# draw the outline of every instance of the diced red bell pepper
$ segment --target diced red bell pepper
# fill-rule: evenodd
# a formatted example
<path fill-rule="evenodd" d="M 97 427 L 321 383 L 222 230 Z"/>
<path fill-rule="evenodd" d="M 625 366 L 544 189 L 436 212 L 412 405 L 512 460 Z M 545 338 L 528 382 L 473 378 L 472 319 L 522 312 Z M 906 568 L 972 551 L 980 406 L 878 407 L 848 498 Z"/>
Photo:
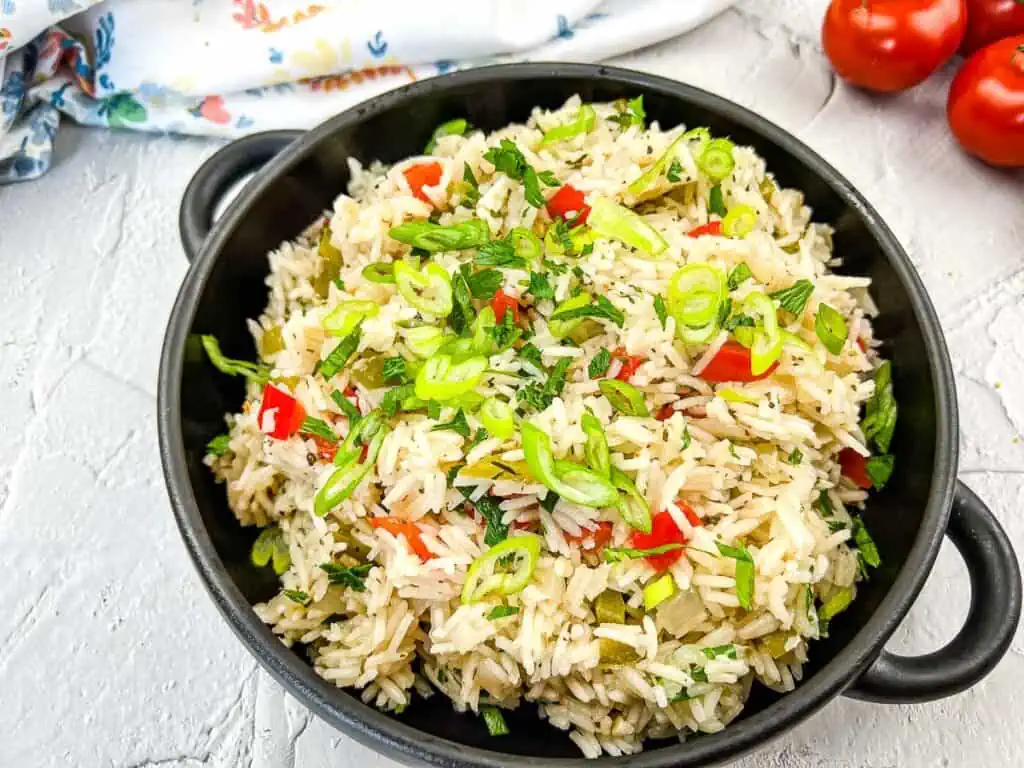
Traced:
<path fill-rule="evenodd" d="M 322 461 L 328 462 L 332 462 L 336 455 L 338 448 L 338 444 L 329 441 L 317 435 L 308 435 L 313 440 L 317 447 L 317 454 Z"/>
<path fill-rule="evenodd" d="M 584 193 L 568 184 L 564 184 L 547 201 L 546 208 L 549 215 L 553 218 L 561 218 L 567 221 L 571 220 L 569 214 L 575 212 L 576 216 L 572 220 L 572 225 L 577 226 L 585 224 L 591 208 L 584 201 Z"/>
<path fill-rule="evenodd" d="M 750 350 L 735 341 L 730 340 L 724 344 L 708 364 L 698 375 L 706 381 L 716 383 L 733 381 L 738 382 L 748 382 L 762 379 L 768 377 L 777 367 L 779 363 L 775 363 L 766 371 L 758 376 L 753 375 L 751 368 L 751 355 Z"/>
<path fill-rule="evenodd" d="M 502 322 L 506 309 L 511 310 L 513 314 L 513 319 L 516 324 L 519 324 L 520 314 L 520 305 L 517 297 L 505 294 L 500 288 L 492 300 L 491 305 L 498 323 Z"/>
<path fill-rule="evenodd" d="M 634 548 L 643 549 L 649 549 L 672 543 L 684 544 L 688 539 L 678 528 L 670 513 L 664 510 L 655 515 L 652 520 L 651 533 L 634 532 L 631 536 L 631 542 Z M 658 555 L 653 555 L 646 558 L 649 563 L 659 572 L 663 572 L 682 557 L 683 553 L 682 548 Z"/>
<path fill-rule="evenodd" d="M 306 416 L 303 406 L 289 393 L 276 387 L 272 384 L 267 384 L 264 390 L 261 406 L 257 418 L 257 424 L 260 429 L 264 430 L 264 416 L 268 411 L 272 411 L 273 429 L 265 434 L 276 439 L 285 439 L 289 438 L 298 432 Z"/>
<path fill-rule="evenodd" d="M 856 485 L 862 489 L 870 489 L 873 485 L 870 477 L 867 471 L 866 458 L 852 448 L 845 448 L 840 451 L 838 459 L 841 467 L 842 475 L 846 477 Z"/>
<path fill-rule="evenodd" d="M 699 527 L 703 525 L 703 523 L 701 519 L 689 505 L 688 503 L 681 499 L 677 499 L 675 503 L 678 508 L 683 512 L 690 525 L 694 527 Z"/>
<path fill-rule="evenodd" d="M 670 419 L 675 412 L 674 403 L 667 403 L 658 410 L 655 415 L 656 420 L 661 421 L 666 421 Z"/>
<path fill-rule="evenodd" d="M 422 190 L 424 186 L 436 186 L 440 181 L 443 174 L 442 166 L 437 162 L 413 165 L 405 169 L 403 173 L 414 196 L 427 203 L 433 203 Z"/>
<path fill-rule="evenodd" d="M 599 521 L 595 530 L 584 529 L 581 535 L 577 536 L 567 533 L 563 534 L 569 543 L 582 545 L 582 548 L 588 551 L 599 551 L 608 544 L 611 539 L 613 532 L 613 523 L 606 521 Z"/>
<path fill-rule="evenodd" d="M 695 228 L 688 232 L 688 236 L 695 238 L 706 235 L 711 235 L 720 236 L 722 233 L 722 222 L 716 220 Z"/>
<path fill-rule="evenodd" d="M 617 347 L 612 354 L 612 358 L 620 361 L 621 365 L 618 373 L 615 378 L 624 382 L 628 382 L 631 377 L 636 371 L 647 359 L 643 356 L 627 355 L 623 347 Z"/>
<path fill-rule="evenodd" d="M 372 527 L 384 529 L 396 537 L 400 536 L 404 537 L 412 550 L 425 562 L 437 556 L 430 551 L 422 540 L 420 529 L 415 523 L 386 517 L 377 517 L 368 519 Z"/>

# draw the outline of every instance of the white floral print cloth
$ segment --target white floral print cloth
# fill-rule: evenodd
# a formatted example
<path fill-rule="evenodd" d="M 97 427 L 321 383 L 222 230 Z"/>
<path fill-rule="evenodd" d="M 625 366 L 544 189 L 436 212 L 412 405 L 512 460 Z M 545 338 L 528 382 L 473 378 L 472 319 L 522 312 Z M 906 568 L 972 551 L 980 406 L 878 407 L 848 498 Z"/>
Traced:
<path fill-rule="evenodd" d="M 233 137 L 274 128 L 309 128 L 356 103 L 402 84 L 461 68 L 505 61 L 536 60 L 596 61 L 659 42 L 698 26 L 730 5 L 732 0 L 325 0 L 105 0 L 0 0 L 0 184 L 39 177 L 50 166 L 53 142 L 62 114 L 82 124 L 146 131 Z"/>

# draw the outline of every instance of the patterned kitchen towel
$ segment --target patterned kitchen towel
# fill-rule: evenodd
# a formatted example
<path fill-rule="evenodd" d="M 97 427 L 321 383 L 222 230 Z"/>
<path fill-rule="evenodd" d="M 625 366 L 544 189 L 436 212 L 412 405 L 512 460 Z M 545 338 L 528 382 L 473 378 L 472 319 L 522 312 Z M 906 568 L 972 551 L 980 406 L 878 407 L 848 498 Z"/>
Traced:
<path fill-rule="evenodd" d="M 309 128 L 356 103 L 400 85 L 456 69 L 506 61 L 541 60 L 596 61 L 662 41 L 700 25 L 730 5 L 734 0 L 367 0 L 151 0 L 0 0 L 0 184 L 36 178 L 49 168 L 61 113 L 82 124 L 147 131 L 232 137 L 277 128 Z"/>

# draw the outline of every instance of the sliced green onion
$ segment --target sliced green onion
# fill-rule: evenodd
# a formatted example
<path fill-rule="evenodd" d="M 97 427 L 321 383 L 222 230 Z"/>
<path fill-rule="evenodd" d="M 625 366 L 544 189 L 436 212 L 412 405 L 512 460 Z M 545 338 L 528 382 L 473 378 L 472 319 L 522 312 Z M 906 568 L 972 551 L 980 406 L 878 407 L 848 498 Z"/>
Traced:
<path fill-rule="evenodd" d="M 736 561 L 735 572 L 736 591 L 741 607 L 749 611 L 752 606 L 755 578 L 755 568 L 752 556 L 746 548 L 729 546 L 718 542 L 717 547 L 722 556 L 731 558 Z"/>
<path fill-rule="evenodd" d="M 509 729 L 502 713 L 497 707 L 491 706 L 482 706 L 480 711 L 490 736 L 503 736 L 509 734 Z"/>
<path fill-rule="evenodd" d="M 584 413 L 581 419 L 581 426 L 587 438 L 584 448 L 584 453 L 587 463 L 591 469 L 605 477 L 610 477 L 612 471 L 610 457 L 610 452 L 604 430 L 596 416 L 588 409 Z"/>
<path fill-rule="evenodd" d="M 594 196 L 591 203 L 591 211 L 586 222 L 593 231 L 602 236 L 619 240 L 651 257 L 656 257 L 668 248 L 668 244 L 659 232 L 655 229 L 639 214 L 602 196 Z"/>
<path fill-rule="evenodd" d="M 412 353 L 423 360 L 436 354 L 450 337 L 442 329 L 435 326 L 424 325 L 403 330 L 403 334 L 407 346 Z"/>
<path fill-rule="evenodd" d="M 338 449 L 335 456 L 334 465 L 340 467 L 346 466 L 358 457 L 360 453 L 358 446 L 373 437 L 382 426 L 383 420 L 380 411 L 375 409 L 357 422 L 351 424 L 349 432 L 345 439 Z"/>
<path fill-rule="evenodd" d="M 724 217 L 728 212 L 724 202 L 721 186 L 716 184 L 709 192 L 708 205 L 709 212 Z"/>
<path fill-rule="evenodd" d="M 395 283 L 394 270 L 394 264 L 389 262 L 378 262 L 366 266 L 362 271 L 363 278 L 371 282 L 383 284 L 391 284 Z"/>
<path fill-rule="evenodd" d="M 270 366 L 253 362 L 228 358 L 222 354 L 217 338 L 212 335 L 200 335 L 200 342 L 212 365 L 221 372 L 230 375 L 240 375 L 262 384 L 266 384 L 270 377 Z"/>
<path fill-rule="evenodd" d="M 590 104 L 582 104 L 574 120 L 570 123 L 557 126 L 545 132 L 539 146 L 543 147 L 550 144 L 569 139 L 581 134 L 589 133 L 594 127 L 596 120 L 596 112 Z"/>
<path fill-rule="evenodd" d="M 560 303 L 552 313 L 552 317 L 549 321 L 548 326 L 549 331 L 554 338 L 559 339 L 564 338 L 583 322 L 583 317 L 576 317 L 566 320 L 553 319 L 556 315 L 587 306 L 591 301 L 591 296 L 586 293 L 581 293 Z"/>
<path fill-rule="evenodd" d="M 554 472 L 558 482 L 558 488 L 555 492 L 561 497 L 567 500 L 584 506 L 599 507 L 610 506 L 609 502 L 614 502 L 615 498 L 610 494 L 614 490 L 608 479 L 593 470 L 576 463 L 565 460 L 555 460 L 553 464 Z"/>
<path fill-rule="evenodd" d="M 609 480 L 598 473 L 573 463 L 554 459 L 549 436 L 533 424 L 525 422 L 521 426 L 521 440 L 526 462 L 536 480 L 569 502 L 596 508 L 612 506 L 618 501 L 618 493 Z"/>
<path fill-rule="evenodd" d="M 686 548 L 686 544 L 671 542 L 656 547 L 639 549 L 635 548 L 625 548 L 605 547 L 603 551 L 603 557 L 606 562 L 610 563 L 621 562 L 632 559 L 637 559 L 655 556 L 684 549 Z"/>
<path fill-rule="evenodd" d="M 696 146 L 692 150 L 695 157 L 699 157 L 703 152 L 706 147 L 711 140 L 711 135 L 708 127 L 696 127 L 684 133 L 682 137 L 685 141 L 692 142 L 697 142 Z"/>
<path fill-rule="evenodd" d="M 465 134 L 471 127 L 468 121 L 463 118 L 457 118 L 438 125 L 434 131 L 424 150 L 424 154 L 432 154 L 436 148 L 438 140 L 445 136 L 456 135 L 460 136 Z"/>
<path fill-rule="evenodd" d="M 666 573 L 659 578 L 645 586 L 643 590 L 644 606 L 646 611 L 651 611 L 660 604 L 674 595 L 676 591 L 676 586 L 673 578 L 670 573 Z"/>
<path fill-rule="evenodd" d="M 759 291 L 749 293 L 744 301 L 743 308 L 744 313 L 754 318 L 756 326 L 752 329 L 748 328 L 751 353 L 751 371 L 754 376 L 759 376 L 770 368 L 781 356 L 783 345 L 783 337 L 778 326 L 775 306 L 770 297 Z"/>
<path fill-rule="evenodd" d="M 818 611 L 818 616 L 819 620 L 827 621 L 847 609 L 853 601 L 855 595 L 855 591 L 853 587 L 844 587 L 836 592 L 833 596 L 820 607 Z"/>
<path fill-rule="evenodd" d="M 644 400 L 643 393 L 634 386 L 626 382 L 615 379 L 604 379 L 599 382 L 599 389 L 612 405 L 614 409 L 627 416 L 644 417 L 651 415 Z"/>
<path fill-rule="evenodd" d="M 734 143 L 722 137 L 708 142 L 699 157 L 698 164 L 703 172 L 714 182 L 718 182 L 728 177 L 732 172 L 735 166 L 733 155 Z"/>
<path fill-rule="evenodd" d="M 379 312 L 379 305 L 375 302 L 367 300 L 349 300 L 341 303 L 324 318 L 322 324 L 324 329 L 333 335 L 342 337 L 347 336 L 364 319 L 376 316 Z"/>
<path fill-rule="evenodd" d="M 627 191 L 634 196 L 639 196 L 657 184 L 671 163 L 677 157 L 679 145 L 687 139 L 687 134 L 683 134 L 670 144 L 666 150 L 655 162 L 651 167 L 627 187 Z"/>
<path fill-rule="evenodd" d="M 623 472 L 614 466 L 611 470 L 610 479 L 621 495 L 619 506 L 620 513 L 624 521 L 632 528 L 644 533 L 650 533 L 652 525 L 652 518 L 649 505 L 644 497 L 638 490 L 632 480 Z"/>
<path fill-rule="evenodd" d="M 539 558 L 542 542 L 541 538 L 534 534 L 522 534 L 499 542 L 473 561 L 468 571 L 461 595 L 461 603 L 466 604 L 475 603 L 492 594 L 507 595 L 518 593 L 527 586 L 534 571 Z"/>
<path fill-rule="evenodd" d="M 669 312 L 676 319 L 677 335 L 686 343 L 703 343 L 710 340 L 718 330 L 722 304 L 728 295 L 727 276 L 720 270 L 704 263 L 693 263 L 683 267 L 674 274 L 670 281 L 667 294 Z"/>
<path fill-rule="evenodd" d="M 451 400 L 472 391 L 481 380 L 488 365 L 487 357 L 473 357 L 460 362 L 454 362 L 451 356 L 443 354 L 437 354 L 426 361 L 415 378 L 415 395 L 422 400 Z"/>
<path fill-rule="evenodd" d="M 338 468 L 317 493 L 314 502 L 314 513 L 320 517 L 325 517 L 330 510 L 350 497 L 374 466 L 383 441 L 389 429 L 383 427 L 377 430 L 369 444 L 365 459 L 360 462 L 357 455 L 351 455 L 348 463 Z"/>
<path fill-rule="evenodd" d="M 445 226 L 428 221 L 411 221 L 389 229 L 389 235 L 396 240 L 430 252 L 461 250 L 482 246 L 489 241 L 490 233 L 487 222 L 481 219 L 471 219 L 462 223 L 450 226 Z"/>
<path fill-rule="evenodd" d="M 283 575 L 291 565 L 290 551 L 281 531 L 277 526 L 271 526 L 262 530 L 252 546 L 250 553 L 250 560 L 256 567 L 264 567 L 271 564 L 276 575 Z"/>
<path fill-rule="evenodd" d="M 494 351 L 495 343 L 492 333 L 497 326 L 496 316 L 492 306 L 487 306 L 481 310 L 470 326 L 470 333 L 471 349 L 475 355 L 489 355 Z"/>
<path fill-rule="evenodd" d="M 717 390 L 717 395 L 727 402 L 734 403 L 739 403 L 754 404 L 758 403 L 758 398 L 736 390 L 728 388 Z"/>
<path fill-rule="evenodd" d="M 513 248 L 515 255 L 523 259 L 528 263 L 541 262 L 543 250 L 540 238 L 530 230 L 520 227 L 516 227 L 509 234 L 509 241 Z"/>
<path fill-rule="evenodd" d="M 512 436 L 515 431 L 514 412 L 508 403 L 496 397 L 486 399 L 478 412 L 478 416 L 485 429 L 493 436 L 503 440 Z"/>
<path fill-rule="evenodd" d="M 837 355 L 841 353 L 848 335 L 848 329 L 842 314 L 827 304 L 820 304 L 815 319 L 815 331 L 818 337 L 831 354 Z"/>
<path fill-rule="evenodd" d="M 750 205 L 738 204 L 730 208 L 722 221 L 722 231 L 727 237 L 740 239 L 745 237 L 752 232 L 757 222 L 757 213 Z"/>
<path fill-rule="evenodd" d="M 394 272 L 397 288 L 406 301 L 418 311 L 435 316 L 444 317 L 451 313 L 453 306 L 452 284 L 448 273 L 436 263 L 430 263 L 420 270 L 408 263 L 399 261 L 394 264 Z"/>

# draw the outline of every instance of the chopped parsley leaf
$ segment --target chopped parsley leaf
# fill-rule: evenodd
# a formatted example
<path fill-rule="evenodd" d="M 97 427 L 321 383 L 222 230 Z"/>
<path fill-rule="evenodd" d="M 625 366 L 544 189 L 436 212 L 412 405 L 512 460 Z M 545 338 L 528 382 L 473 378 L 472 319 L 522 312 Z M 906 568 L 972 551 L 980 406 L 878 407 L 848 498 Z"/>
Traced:
<path fill-rule="evenodd" d="M 215 437 L 208 442 L 207 447 L 207 453 L 219 457 L 227 453 L 229 449 L 230 435 L 226 434 L 222 434 Z"/>
<path fill-rule="evenodd" d="M 435 425 L 430 431 L 440 431 L 449 430 L 454 431 L 467 438 L 471 435 L 471 429 L 461 407 L 450 422 Z"/>
<path fill-rule="evenodd" d="M 504 618 L 518 614 L 520 609 L 518 607 L 505 605 L 500 605 L 495 607 L 487 614 L 486 618 L 491 621 Z"/>
<path fill-rule="evenodd" d="M 666 328 L 667 320 L 667 309 L 663 297 L 658 293 L 654 298 L 654 308 L 660 323 L 663 330 Z"/>
<path fill-rule="evenodd" d="M 474 260 L 478 266 L 491 266 L 505 268 L 524 269 L 528 266 L 525 259 L 515 253 L 515 249 L 510 240 L 506 238 L 505 240 L 493 241 L 480 246 Z"/>
<path fill-rule="evenodd" d="M 805 279 L 801 279 L 788 288 L 771 293 L 770 297 L 780 302 L 780 306 L 794 315 L 798 315 L 802 313 L 814 288 L 813 283 L 809 280 Z"/>
<path fill-rule="evenodd" d="M 406 368 L 406 362 L 401 356 L 394 356 L 386 359 L 383 364 L 382 375 L 385 381 L 395 380 L 399 383 L 404 383 L 408 380 Z"/>
<path fill-rule="evenodd" d="M 529 284 L 525 292 L 534 296 L 537 300 L 554 298 L 554 291 L 550 283 L 547 273 L 542 272 L 540 273 L 531 271 Z"/>
<path fill-rule="evenodd" d="M 498 289 L 502 286 L 504 278 L 501 272 L 497 269 L 488 268 L 476 272 L 470 275 L 466 279 L 466 283 L 473 298 L 489 301 L 493 298 Z"/>
<path fill-rule="evenodd" d="M 370 563 L 348 568 L 332 563 L 323 563 L 318 566 L 328 575 L 328 579 L 331 584 L 345 586 L 359 592 L 365 591 L 365 577 L 374 565 Z"/>
<path fill-rule="evenodd" d="M 614 306 L 606 296 L 599 295 L 589 304 L 584 306 L 566 309 L 556 312 L 551 316 L 551 320 L 560 320 L 565 321 L 585 317 L 591 317 L 609 320 L 621 328 L 624 324 L 625 316 L 623 312 Z"/>
<path fill-rule="evenodd" d="M 607 372 L 611 362 L 611 352 L 606 348 L 602 348 L 598 352 L 591 360 L 588 367 L 588 374 L 591 379 L 599 378 Z"/>
<path fill-rule="evenodd" d="M 748 265 L 745 262 L 738 265 L 729 272 L 727 279 L 727 286 L 730 291 L 734 290 L 744 282 L 752 277 L 752 273 Z"/>

